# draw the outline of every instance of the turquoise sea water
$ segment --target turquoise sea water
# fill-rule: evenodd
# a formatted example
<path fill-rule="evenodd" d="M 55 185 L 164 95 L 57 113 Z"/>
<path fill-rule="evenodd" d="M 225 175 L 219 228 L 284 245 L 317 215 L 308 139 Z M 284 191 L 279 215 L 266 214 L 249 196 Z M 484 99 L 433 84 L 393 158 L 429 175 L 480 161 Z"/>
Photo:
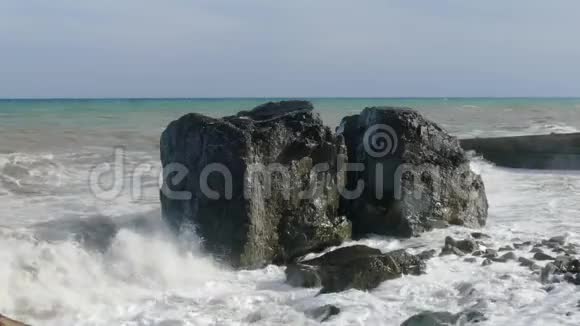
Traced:
<path fill-rule="evenodd" d="M 96 128 L 100 127 L 123 128 L 160 128 L 170 120 L 188 112 L 196 112 L 213 116 L 227 115 L 251 108 L 268 101 L 276 101 L 281 99 L 249 99 L 96 99 L 0 100 L 0 126 L 4 128 L 32 127 L 77 128 Z M 336 126 L 344 115 L 352 114 L 370 106 L 402 106 L 416 109 L 449 128 L 451 132 L 462 132 L 470 129 L 461 126 L 480 124 L 489 130 L 490 124 L 499 124 L 498 128 L 510 123 L 517 124 L 516 120 L 529 118 L 537 122 L 556 123 L 568 122 L 574 125 L 580 125 L 580 98 L 388 98 L 316 98 L 311 100 L 327 124 Z"/>

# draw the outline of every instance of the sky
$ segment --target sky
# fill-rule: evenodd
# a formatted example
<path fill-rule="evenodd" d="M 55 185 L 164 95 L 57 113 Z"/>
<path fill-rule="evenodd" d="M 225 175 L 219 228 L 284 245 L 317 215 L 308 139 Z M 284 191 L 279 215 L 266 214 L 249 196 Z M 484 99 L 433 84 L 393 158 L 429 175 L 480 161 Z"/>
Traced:
<path fill-rule="evenodd" d="M 133 97 L 377 97 L 580 96 L 580 1 L 576 0 L 350 0 L 92 0 L 0 0 L 0 98 L 68 98 Z"/>

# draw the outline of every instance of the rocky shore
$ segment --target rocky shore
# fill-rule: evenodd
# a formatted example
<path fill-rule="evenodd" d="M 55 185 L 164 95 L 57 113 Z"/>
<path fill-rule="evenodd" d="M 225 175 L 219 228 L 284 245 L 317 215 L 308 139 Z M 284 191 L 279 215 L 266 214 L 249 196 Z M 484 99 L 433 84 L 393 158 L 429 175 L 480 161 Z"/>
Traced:
<path fill-rule="evenodd" d="M 365 238 L 371 234 L 410 238 L 432 230 L 455 225 L 478 229 L 486 224 L 488 205 L 483 182 L 480 176 L 471 171 L 468 157 L 457 140 L 440 127 L 411 109 L 397 108 L 367 108 L 358 115 L 345 117 L 335 133 L 325 126 L 309 101 L 289 101 L 265 104 L 233 116 L 217 119 L 195 114 L 189 114 L 171 123 L 161 137 L 161 160 L 164 167 L 164 185 L 161 192 L 163 218 L 177 231 L 192 227 L 202 239 L 204 249 L 219 260 L 236 268 L 259 268 L 269 264 L 285 265 L 286 283 L 294 287 L 318 288 L 320 295 L 352 289 L 371 291 L 384 282 L 409 275 L 409 281 L 428 272 L 428 260 L 435 256 L 455 255 L 463 258 L 465 264 L 480 264 L 482 269 L 494 264 L 517 264 L 537 276 L 538 284 L 548 291 L 556 281 L 580 285 L 580 263 L 577 257 L 578 244 L 568 242 L 563 235 L 539 241 L 516 241 L 500 248 L 490 245 L 491 235 L 474 231 L 465 239 L 441 238 L 442 247 L 437 249 L 384 251 L 364 245 L 344 245 L 345 241 Z M 427 325 L 470 324 L 485 320 L 485 312 L 475 308 L 459 312 L 426 311 L 409 318 L 403 325 Z M 306 312 L 311 318 L 323 322 L 340 313 L 339 307 L 328 305 Z"/>

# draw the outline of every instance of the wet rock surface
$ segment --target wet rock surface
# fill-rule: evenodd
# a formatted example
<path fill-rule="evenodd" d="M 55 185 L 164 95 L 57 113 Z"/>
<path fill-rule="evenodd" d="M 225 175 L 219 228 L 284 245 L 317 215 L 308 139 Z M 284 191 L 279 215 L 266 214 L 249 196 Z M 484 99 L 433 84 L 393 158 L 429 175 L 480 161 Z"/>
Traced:
<path fill-rule="evenodd" d="M 322 122 L 318 114 L 312 112 L 312 104 L 304 101 L 289 101 L 266 104 L 234 116 L 216 119 L 197 114 L 188 114 L 170 124 L 161 137 L 161 160 L 164 167 L 165 180 L 161 198 L 163 217 L 173 226 L 178 229 L 190 223 L 202 239 L 206 250 L 236 267 L 260 267 L 269 263 L 285 263 L 300 255 L 338 244 L 351 236 L 350 223 L 339 213 L 339 186 L 344 183 L 344 173 L 337 169 L 338 156 L 346 152 L 344 145 Z M 187 174 L 180 181 L 175 178 L 175 166 L 187 168 Z M 176 193 L 185 192 L 191 194 L 189 199 L 176 198 Z M 319 165 L 323 167 L 319 170 L 314 167 Z"/>
<path fill-rule="evenodd" d="M 385 281 L 407 275 L 419 275 L 425 273 L 426 265 L 422 259 L 403 250 L 398 250 L 383 254 L 376 249 L 362 246 L 342 247 L 315 259 L 298 262 L 297 267 L 286 268 L 287 283 L 296 286 L 301 286 L 299 282 L 292 281 L 298 279 L 312 279 L 313 270 L 322 285 L 321 293 L 339 292 L 350 289 L 371 290 Z"/>
<path fill-rule="evenodd" d="M 286 278 L 286 283 L 294 287 L 300 287 L 309 288 L 322 287 L 322 282 L 317 267 L 308 265 L 298 264 L 289 264 L 286 268 L 285 272 Z"/>
<path fill-rule="evenodd" d="M 533 258 L 536 260 L 543 261 L 550 260 L 554 260 L 554 257 L 553 257 L 542 252 L 538 252 L 534 254 Z"/>
<path fill-rule="evenodd" d="M 466 239 L 458 241 L 449 236 L 445 240 L 445 244 L 441 251 L 441 255 L 456 254 L 454 255 L 462 256 L 466 254 L 470 254 L 474 252 L 478 249 L 478 245 L 475 241 L 470 239 Z"/>
<path fill-rule="evenodd" d="M 517 255 L 515 253 L 511 252 L 508 252 L 496 258 L 491 259 L 496 262 L 500 262 L 504 263 L 510 261 L 514 261 L 518 259 Z"/>
<path fill-rule="evenodd" d="M 437 254 L 437 250 L 433 249 L 429 250 L 427 250 L 420 252 L 417 256 L 423 260 L 426 261 L 432 259 Z"/>
<path fill-rule="evenodd" d="M 487 320 L 484 314 L 478 311 L 473 310 L 470 310 L 455 314 L 448 312 L 436 312 L 426 311 L 418 314 L 411 317 L 401 324 L 401 326 L 437 326 L 460 325 L 465 325 L 474 324 Z"/>
<path fill-rule="evenodd" d="M 375 107 L 367 108 L 360 114 L 344 118 L 339 129 L 345 140 L 348 151 L 349 164 L 362 164 L 364 171 L 348 172 L 347 183 L 348 190 L 357 189 L 357 185 L 363 182 L 365 186 L 359 197 L 343 200 L 344 211 L 353 224 L 353 232 L 359 236 L 371 233 L 408 237 L 415 236 L 423 232 L 450 224 L 477 227 L 485 225 L 488 207 L 484 186 L 480 176 L 473 173 L 470 169 L 468 160 L 457 139 L 451 136 L 435 123 L 427 120 L 415 111 L 403 108 Z"/>
<path fill-rule="evenodd" d="M 329 321 L 330 318 L 334 316 L 339 314 L 341 309 L 333 305 L 326 305 L 321 307 L 320 307 L 307 311 L 305 314 L 309 317 L 319 322 L 324 322 Z"/>
<path fill-rule="evenodd" d="M 474 239 L 482 240 L 480 239 L 491 239 L 491 236 L 488 235 L 484 233 L 478 232 L 475 232 L 471 233 L 471 235 Z"/>

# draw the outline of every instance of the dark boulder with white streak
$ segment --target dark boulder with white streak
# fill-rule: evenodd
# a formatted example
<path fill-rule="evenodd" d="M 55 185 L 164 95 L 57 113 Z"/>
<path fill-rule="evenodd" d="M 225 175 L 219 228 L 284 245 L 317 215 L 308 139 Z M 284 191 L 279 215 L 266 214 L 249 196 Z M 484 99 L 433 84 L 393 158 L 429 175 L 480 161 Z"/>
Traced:
<path fill-rule="evenodd" d="M 289 266 L 286 270 L 287 283 L 294 286 L 312 287 L 312 280 L 320 280 L 321 293 L 328 293 L 344 291 L 349 289 L 370 290 L 375 288 L 385 281 L 398 278 L 404 275 L 420 275 L 426 273 L 426 264 L 420 257 L 410 254 L 403 250 L 398 250 L 383 254 L 380 250 L 360 245 L 344 247 L 328 253 L 318 258 L 299 262 L 297 265 Z"/>

